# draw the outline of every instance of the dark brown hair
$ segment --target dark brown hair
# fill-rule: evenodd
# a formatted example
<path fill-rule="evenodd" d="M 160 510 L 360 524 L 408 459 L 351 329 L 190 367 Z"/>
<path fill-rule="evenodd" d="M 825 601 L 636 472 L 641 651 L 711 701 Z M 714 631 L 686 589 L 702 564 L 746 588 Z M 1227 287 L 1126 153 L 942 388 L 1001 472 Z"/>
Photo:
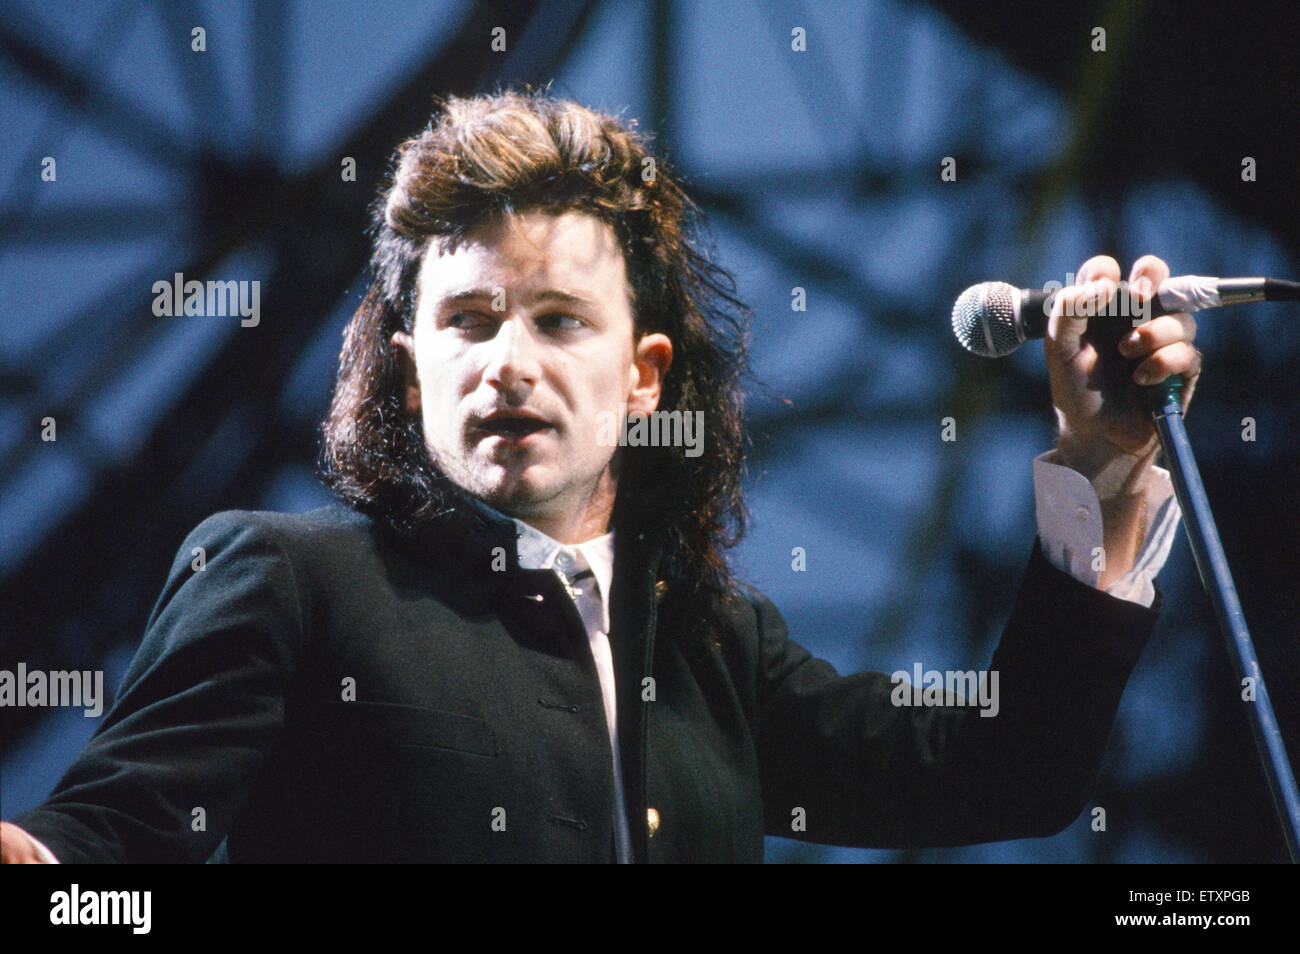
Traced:
<path fill-rule="evenodd" d="M 407 534 L 463 505 L 463 494 L 436 468 L 425 446 L 420 416 L 407 413 L 402 400 L 402 375 L 389 342 L 394 332 L 413 330 L 419 267 L 432 238 L 458 240 L 478 224 L 520 211 L 585 212 L 613 226 L 625 259 L 637 337 L 659 331 L 671 339 L 674 359 L 664 381 L 660 410 L 704 411 L 704 453 L 692 458 L 671 447 L 624 447 L 613 521 L 619 531 L 663 532 L 672 570 L 693 597 L 733 582 L 723 554 L 744 533 L 742 403 L 746 309 L 736 298 L 734 280 L 711 261 L 700 240 L 700 214 L 661 160 L 652 157 L 632 124 L 541 93 L 508 91 L 494 95 L 446 99 L 423 133 L 399 146 L 390 178 L 373 211 L 372 283 L 346 331 L 331 409 L 325 423 L 321 476 L 342 499 Z"/>

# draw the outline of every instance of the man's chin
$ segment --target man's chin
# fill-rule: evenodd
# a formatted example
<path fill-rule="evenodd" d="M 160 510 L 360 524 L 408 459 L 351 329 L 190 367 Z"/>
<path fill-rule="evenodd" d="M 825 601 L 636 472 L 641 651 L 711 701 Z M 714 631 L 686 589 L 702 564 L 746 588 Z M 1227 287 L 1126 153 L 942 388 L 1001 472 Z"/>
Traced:
<path fill-rule="evenodd" d="M 508 482 L 486 485 L 475 493 L 478 497 L 495 509 L 509 516 L 523 518 L 535 514 L 544 509 L 554 496 L 550 489 L 535 482 L 523 479 L 517 479 Z"/>

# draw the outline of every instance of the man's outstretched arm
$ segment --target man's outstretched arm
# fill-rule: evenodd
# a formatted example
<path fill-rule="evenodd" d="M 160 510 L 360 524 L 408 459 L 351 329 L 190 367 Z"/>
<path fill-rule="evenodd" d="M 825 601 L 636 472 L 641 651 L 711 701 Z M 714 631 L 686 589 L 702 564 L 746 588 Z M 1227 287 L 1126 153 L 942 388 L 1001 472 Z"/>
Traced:
<path fill-rule="evenodd" d="M 38 838 L 62 862 L 205 861 L 235 820 L 283 726 L 285 689 L 300 656 L 304 625 L 297 579 L 274 531 L 246 515 L 225 512 L 202 523 L 182 545 L 140 647 L 131 664 L 112 710 L 44 804 L 18 817 L 4 829 L 5 861 L 39 860 Z M 203 809 L 204 825 L 193 825 L 195 809 Z M 204 561 L 195 563 L 195 547 L 204 549 Z"/>
<path fill-rule="evenodd" d="M 1135 328 L 1130 316 L 1103 315 L 1116 293 L 1121 270 L 1114 260 L 1100 255 L 1082 265 L 1078 283 L 1056 297 L 1045 349 L 1061 437 L 1050 462 L 1080 474 L 1091 486 L 1089 505 L 1076 508 L 1094 524 L 1103 559 L 1097 571 L 1076 552 L 1079 536 L 1048 511 L 1070 495 L 1069 480 L 1036 463 L 1041 545 L 1036 545 L 1013 614 L 984 679 L 997 679 L 998 712 L 967 707 L 899 705 L 915 697 L 881 672 L 842 677 L 789 640 L 776 609 L 760 598 L 753 603 L 759 616 L 761 752 L 766 809 L 771 834 L 789 834 L 789 811 L 806 806 L 808 839 L 874 847 L 954 844 L 1051 834 L 1077 817 L 1092 787 L 1124 684 L 1155 622 L 1159 601 L 1150 579 L 1166 555 L 1177 516 L 1162 474 L 1153 465 L 1159 446 L 1142 388 L 1174 374 L 1185 375 L 1184 408 L 1200 371 L 1200 355 L 1192 345 L 1196 325 L 1189 314 L 1162 316 Z M 1170 273 L 1163 260 L 1148 255 L 1134 264 L 1129 279 L 1140 302 Z"/>
<path fill-rule="evenodd" d="M 1054 568 L 1036 545 L 1003 638 L 986 670 L 974 671 L 985 687 L 985 695 L 958 706 L 944 691 L 936 695 L 879 671 L 843 676 L 789 639 L 778 610 L 758 594 L 751 597 L 759 625 L 759 752 L 768 834 L 791 836 L 791 811 L 804 808 L 805 832 L 795 836 L 822 843 L 878 848 L 953 845 L 1051 835 L 1075 819 L 1090 796 L 1125 684 L 1154 626 L 1160 599 L 1154 609 L 1110 596 Z"/>

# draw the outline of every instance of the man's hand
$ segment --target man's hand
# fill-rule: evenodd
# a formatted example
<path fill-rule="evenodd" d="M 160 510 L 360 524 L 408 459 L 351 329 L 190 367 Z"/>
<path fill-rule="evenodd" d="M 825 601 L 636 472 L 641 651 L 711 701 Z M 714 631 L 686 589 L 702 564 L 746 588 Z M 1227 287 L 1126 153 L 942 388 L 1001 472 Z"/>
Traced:
<path fill-rule="evenodd" d="M 1094 484 L 1101 502 L 1107 564 L 1098 586 L 1104 589 L 1131 569 L 1145 533 L 1145 492 L 1159 445 L 1143 389 L 1177 373 L 1184 375 L 1183 408 L 1187 407 L 1201 369 L 1201 356 L 1192 343 L 1197 329 L 1192 315 L 1185 313 L 1157 317 L 1135 328 L 1132 319 L 1141 315 L 1136 309 L 1107 309 L 1118 290 L 1121 273 L 1118 263 L 1108 256 L 1090 258 L 1079 270 L 1077 284 L 1058 293 L 1048 324 L 1045 352 L 1059 427 L 1057 462 L 1080 472 Z M 1129 294 L 1139 302 L 1150 301 L 1158 284 L 1171 274 L 1162 259 L 1147 255 L 1135 262 L 1129 276 Z"/>
<path fill-rule="evenodd" d="M 48 862 L 43 860 L 34 842 L 23 829 L 16 825 L 6 822 L 0 822 L 0 864 L 43 864 Z"/>

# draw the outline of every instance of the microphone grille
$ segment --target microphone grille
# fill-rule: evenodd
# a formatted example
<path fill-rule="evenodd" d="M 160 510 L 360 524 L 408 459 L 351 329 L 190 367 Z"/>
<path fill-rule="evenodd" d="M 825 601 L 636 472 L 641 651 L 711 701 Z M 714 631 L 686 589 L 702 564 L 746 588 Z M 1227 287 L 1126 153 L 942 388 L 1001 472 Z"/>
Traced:
<path fill-rule="evenodd" d="M 1020 290 L 1005 282 L 987 282 L 967 288 L 958 298 L 953 308 L 952 319 L 953 332 L 959 342 L 966 350 L 981 356 L 993 358 L 1007 356 L 1023 342 L 1024 338 L 1017 326 L 1015 302 Z"/>

